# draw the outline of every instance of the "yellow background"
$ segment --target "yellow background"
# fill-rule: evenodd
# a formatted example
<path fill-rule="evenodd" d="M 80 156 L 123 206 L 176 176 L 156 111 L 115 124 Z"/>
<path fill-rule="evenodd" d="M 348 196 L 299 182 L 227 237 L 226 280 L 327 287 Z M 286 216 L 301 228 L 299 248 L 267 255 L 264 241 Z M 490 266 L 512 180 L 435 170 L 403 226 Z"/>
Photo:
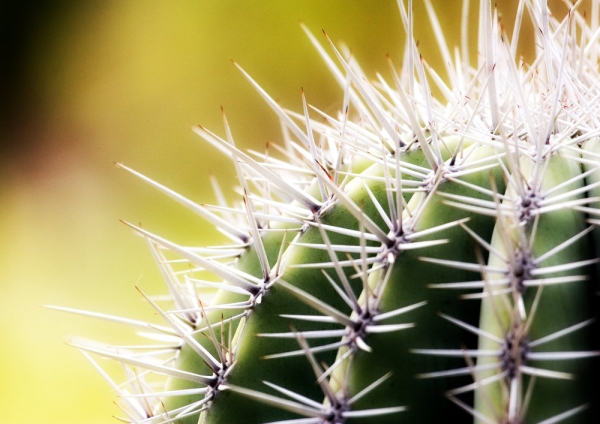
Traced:
<path fill-rule="evenodd" d="M 400 66 L 404 34 L 395 0 L 225 1 L 113 1 L 63 2 L 35 22 L 21 47 L 17 81 L 3 122 L 0 179 L 0 422 L 12 423 L 111 423 L 120 412 L 112 403 L 113 391 L 81 354 L 64 342 L 73 335 L 126 344 L 131 330 L 84 317 L 44 309 L 39 305 L 48 304 L 98 311 L 142 319 L 154 319 L 151 308 L 142 301 L 134 285 L 151 294 L 162 293 L 162 283 L 144 243 L 117 220 L 126 219 L 184 245 L 209 245 L 222 239 L 200 219 L 111 163 L 119 160 L 199 202 L 216 202 L 207 176 L 214 173 L 231 199 L 234 180 L 232 164 L 191 132 L 191 127 L 199 123 L 223 135 L 220 107 L 224 107 L 238 146 L 262 150 L 266 142 L 279 141 L 279 124 L 271 112 L 229 60 L 237 60 L 282 106 L 301 111 L 300 91 L 303 86 L 309 103 L 334 114 L 342 103 L 342 93 L 298 25 L 301 19 L 322 41 L 321 28 L 337 43 L 346 42 L 371 78 L 377 70 L 388 76 L 387 53 Z M 427 60 L 435 63 L 437 51 L 421 1 L 415 1 L 418 8 L 414 31 Z M 450 43 L 458 39 L 461 2 L 434 1 Z"/>

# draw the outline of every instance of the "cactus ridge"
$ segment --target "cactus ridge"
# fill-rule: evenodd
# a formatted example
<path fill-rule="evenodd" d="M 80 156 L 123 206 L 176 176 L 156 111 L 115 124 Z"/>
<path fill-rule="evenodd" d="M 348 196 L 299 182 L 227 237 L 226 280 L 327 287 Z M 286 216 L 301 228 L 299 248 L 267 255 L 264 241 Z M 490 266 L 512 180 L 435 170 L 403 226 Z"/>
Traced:
<path fill-rule="evenodd" d="M 600 417 L 598 400 L 593 388 L 598 376 L 599 332 L 594 322 L 600 310 L 597 298 L 600 209 L 600 95 L 597 35 L 600 28 L 600 0 L 591 0 L 592 18 L 587 18 L 579 1 L 562 21 L 551 15 L 544 0 L 520 0 L 512 36 L 505 35 L 488 0 L 480 0 L 479 62 L 472 66 L 465 37 L 455 59 L 441 34 L 432 5 L 426 3 L 446 67 L 446 81 L 417 54 L 411 9 L 398 2 L 408 38 L 401 70 L 392 66 L 393 86 L 382 79 L 369 83 L 347 50 L 339 50 L 325 34 L 325 46 L 305 27 L 301 26 L 345 93 L 341 113 L 335 118 L 308 105 L 302 92 L 303 113 L 282 109 L 239 65 L 235 64 L 281 120 L 283 144 L 271 144 L 265 153 L 246 153 L 237 148 L 224 114 L 225 138 L 199 125 L 194 131 L 231 159 L 238 177 L 240 205 L 200 205 L 123 164 L 118 164 L 213 224 L 230 240 L 230 245 L 202 248 L 181 246 L 138 226 L 126 223 L 145 239 L 168 287 L 171 305 L 167 308 L 142 294 L 167 324 L 163 326 L 66 308 L 61 309 L 118 321 L 142 329 L 153 344 L 139 347 L 108 346 L 82 340 L 72 342 L 98 367 L 120 396 L 125 421 L 140 423 L 313 423 L 317 424 L 423 422 L 534 423 L 593 422 Z M 527 13 L 537 29 L 535 60 L 529 66 L 517 60 L 520 26 Z M 96 355 L 123 363 L 127 381 L 118 385 L 95 362 Z"/>

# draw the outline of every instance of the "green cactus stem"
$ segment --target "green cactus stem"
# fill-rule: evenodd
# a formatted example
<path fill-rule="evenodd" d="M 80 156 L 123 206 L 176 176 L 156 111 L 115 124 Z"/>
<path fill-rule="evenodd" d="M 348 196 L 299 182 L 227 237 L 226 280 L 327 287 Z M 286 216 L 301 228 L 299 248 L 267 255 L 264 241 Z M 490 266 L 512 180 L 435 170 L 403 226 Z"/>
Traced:
<path fill-rule="evenodd" d="M 600 46 L 600 0 L 569 5 L 569 13 L 561 21 L 551 14 L 544 0 L 520 0 L 512 36 L 504 33 L 489 0 L 480 0 L 477 64 L 471 64 L 466 37 L 457 50 L 437 36 L 448 74 L 443 78 L 417 54 L 411 7 L 398 2 L 407 36 L 402 68 L 392 67 L 393 85 L 382 80 L 370 83 L 346 50 L 339 51 L 325 34 L 322 42 L 302 26 L 344 92 L 342 111 L 336 118 L 308 106 L 303 92 L 303 113 L 284 110 L 236 63 L 243 75 L 278 116 L 284 129 L 281 145 L 272 145 L 264 155 L 239 151 L 226 119 L 223 138 L 200 125 L 195 132 L 232 160 L 239 182 L 240 205 L 201 206 L 128 167 L 119 165 L 195 212 L 230 238 L 230 244 L 209 248 L 186 248 L 144 229 L 127 223 L 146 240 L 167 285 L 172 302 L 167 310 L 147 300 L 167 324 L 163 327 L 82 311 L 143 328 L 153 345 L 124 348 L 83 341 L 72 343 L 97 365 L 95 355 L 122 362 L 127 374 L 126 384 L 118 384 L 104 373 L 119 395 L 126 421 L 141 423 L 295 423 L 299 424 L 472 422 L 505 424 L 600 422 L 600 402 L 595 389 L 599 376 L 600 336 L 597 324 L 600 256 Z M 518 44 L 536 45 L 536 56 L 530 64 L 518 60 Z M 527 16 L 536 28 L 535 40 L 519 40 L 518 33 Z M 438 28 L 433 6 L 426 0 L 434 30 Z M 465 38 L 468 33 L 468 1 L 463 22 Z"/>

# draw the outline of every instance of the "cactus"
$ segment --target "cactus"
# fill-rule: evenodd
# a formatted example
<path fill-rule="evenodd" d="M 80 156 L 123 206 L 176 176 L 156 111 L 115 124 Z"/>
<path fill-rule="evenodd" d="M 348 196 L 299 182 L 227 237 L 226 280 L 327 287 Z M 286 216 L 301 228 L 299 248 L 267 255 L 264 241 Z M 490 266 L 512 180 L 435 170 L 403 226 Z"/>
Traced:
<path fill-rule="evenodd" d="M 598 46 L 600 1 L 593 0 L 589 16 L 578 1 L 562 21 L 554 17 L 543 0 L 520 0 L 512 35 L 504 33 L 489 0 L 480 0 L 477 65 L 470 64 L 466 2 L 462 45 L 454 56 L 441 35 L 437 36 L 448 76 L 444 81 L 417 53 L 411 8 L 398 3 L 408 39 L 401 69 L 391 66 L 393 82 L 369 82 L 346 50 L 338 50 L 325 34 L 322 42 L 303 27 L 344 91 L 343 108 L 336 118 L 307 105 L 303 92 L 303 113 L 284 110 L 236 63 L 237 67 L 280 118 L 283 130 L 282 145 L 270 145 L 265 154 L 245 153 L 236 148 L 225 117 L 224 138 L 200 126 L 195 132 L 231 159 L 239 180 L 240 205 L 199 205 L 123 164 L 119 165 L 197 213 L 225 234 L 231 243 L 218 247 L 185 247 L 128 223 L 146 240 L 167 285 L 172 303 L 165 309 L 147 296 L 148 301 L 165 322 L 164 327 L 85 311 L 143 329 L 152 344 L 138 347 L 105 346 L 95 342 L 72 342 L 97 366 L 96 355 L 123 363 L 127 381 L 120 385 L 103 372 L 119 395 L 126 421 L 145 423 L 343 423 L 450 422 L 511 423 L 598 422 L 600 401 L 593 387 L 598 377 L 599 337 L 594 321 L 599 309 L 597 292 L 600 232 L 600 80 Z M 521 22 L 529 16 L 536 30 L 535 40 L 534 61 L 525 64 L 517 58 Z M 434 30 L 440 33 L 434 10 L 426 0 Z"/>

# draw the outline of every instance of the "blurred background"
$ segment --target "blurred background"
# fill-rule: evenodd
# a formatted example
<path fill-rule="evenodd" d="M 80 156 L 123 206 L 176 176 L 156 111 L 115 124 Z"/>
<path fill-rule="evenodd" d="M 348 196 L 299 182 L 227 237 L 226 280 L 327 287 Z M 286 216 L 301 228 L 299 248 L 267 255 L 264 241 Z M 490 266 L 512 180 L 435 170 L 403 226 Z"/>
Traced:
<path fill-rule="evenodd" d="M 280 141 L 278 120 L 229 60 L 238 61 L 282 106 L 301 111 L 301 86 L 310 104 L 334 114 L 342 103 L 342 93 L 297 23 L 303 21 L 321 40 L 323 28 L 336 44 L 346 43 L 371 78 L 377 70 L 388 77 L 387 53 L 399 67 L 404 37 L 396 0 L 307 0 L 300 2 L 230 0 L 172 1 L 62 0 L 33 2 L 5 0 L 0 7 L 1 58 L 0 91 L 0 337 L 0 421 L 8 423 L 113 423 L 120 410 L 111 403 L 115 394 L 87 360 L 66 342 L 73 335 L 126 344 L 131 330 L 88 318 L 41 308 L 44 303 L 151 320 L 154 312 L 140 298 L 134 285 L 151 294 L 162 293 L 162 282 L 143 241 L 117 220 L 128 220 L 181 244 L 202 246 L 220 242 L 220 236 L 197 217 L 114 165 L 115 160 L 137 169 L 198 202 L 216 202 L 207 177 L 215 174 L 232 200 L 233 166 L 190 131 L 197 123 L 223 135 L 220 107 L 224 108 L 238 146 L 263 150 L 266 143 Z M 415 33 L 425 58 L 435 65 L 438 52 L 422 2 L 416 1 Z M 461 2 L 433 1 L 448 40 L 458 40 Z M 513 0 L 503 2 L 504 11 L 513 7 Z"/>

